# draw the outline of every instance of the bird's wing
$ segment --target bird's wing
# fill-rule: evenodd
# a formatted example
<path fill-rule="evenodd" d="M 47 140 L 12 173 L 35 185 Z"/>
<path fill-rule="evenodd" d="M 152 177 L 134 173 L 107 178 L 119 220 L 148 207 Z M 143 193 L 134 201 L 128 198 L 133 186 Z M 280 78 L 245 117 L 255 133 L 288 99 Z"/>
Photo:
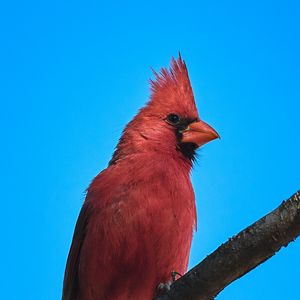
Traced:
<path fill-rule="evenodd" d="M 78 270 L 80 258 L 81 249 L 85 239 L 86 231 L 87 226 L 90 215 L 91 210 L 87 201 L 83 206 L 80 212 L 76 225 L 71 246 L 67 261 L 66 269 L 64 279 L 63 291 L 62 300 L 72 300 L 77 299 L 78 287 L 79 289 L 78 282 Z"/>

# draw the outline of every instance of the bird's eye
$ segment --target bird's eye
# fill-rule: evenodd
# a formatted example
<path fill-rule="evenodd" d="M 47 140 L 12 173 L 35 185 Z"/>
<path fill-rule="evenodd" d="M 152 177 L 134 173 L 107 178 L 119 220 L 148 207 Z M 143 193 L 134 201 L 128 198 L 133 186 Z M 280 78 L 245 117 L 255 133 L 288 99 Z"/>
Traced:
<path fill-rule="evenodd" d="M 166 117 L 166 121 L 170 124 L 172 125 L 176 125 L 179 124 L 180 120 L 180 117 L 176 114 L 172 114 L 174 113 L 170 114 Z"/>

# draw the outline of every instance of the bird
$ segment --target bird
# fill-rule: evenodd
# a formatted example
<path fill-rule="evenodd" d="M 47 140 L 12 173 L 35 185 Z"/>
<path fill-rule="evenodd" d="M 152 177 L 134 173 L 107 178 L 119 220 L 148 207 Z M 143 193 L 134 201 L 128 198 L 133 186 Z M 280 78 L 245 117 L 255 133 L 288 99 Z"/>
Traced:
<path fill-rule="evenodd" d="M 184 274 L 187 270 L 192 237 L 197 225 L 194 193 L 190 175 L 198 148 L 219 137 L 218 133 L 200 118 L 195 101 L 186 64 L 179 53 L 177 58 L 171 58 L 170 68 L 163 68 L 158 72 L 153 71 L 154 75 L 150 82 L 151 93 L 148 101 L 125 127 L 107 168 L 101 171 L 93 180 L 87 189 L 86 196 L 77 221 L 66 265 L 63 286 L 62 300 L 125 300 L 129 299 L 146 300 L 153 299 L 172 283 L 176 274 Z"/>

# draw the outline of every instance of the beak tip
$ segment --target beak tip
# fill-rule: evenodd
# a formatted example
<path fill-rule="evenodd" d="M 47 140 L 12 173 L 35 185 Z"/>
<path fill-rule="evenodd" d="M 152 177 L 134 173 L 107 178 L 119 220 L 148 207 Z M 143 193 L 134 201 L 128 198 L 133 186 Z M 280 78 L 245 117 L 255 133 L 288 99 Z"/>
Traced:
<path fill-rule="evenodd" d="M 214 137 L 214 139 L 221 139 L 221 137 L 218 132 L 213 129 L 212 130 L 212 134 Z"/>

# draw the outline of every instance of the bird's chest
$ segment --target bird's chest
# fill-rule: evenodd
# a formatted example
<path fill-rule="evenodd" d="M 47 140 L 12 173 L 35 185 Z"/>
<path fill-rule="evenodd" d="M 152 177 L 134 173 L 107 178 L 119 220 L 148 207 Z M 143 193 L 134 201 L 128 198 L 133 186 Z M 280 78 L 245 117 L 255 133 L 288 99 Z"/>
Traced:
<path fill-rule="evenodd" d="M 171 280 L 172 271 L 184 273 L 187 267 L 193 229 L 195 222 L 195 214 L 194 195 L 188 176 L 173 180 L 174 176 L 166 176 L 161 172 L 157 172 L 150 177 L 137 174 L 134 179 L 125 185 L 121 182 L 116 186 L 113 194 L 108 194 L 109 201 L 94 212 L 93 224 L 89 224 L 92 229 L 89 233 L 91 247 L 85 251 L 85 256 L 92 260 L 91 264 L 94 268 L 93 279 L 95 283 L 102 282 L 109 280 L 123 286 L 125 291 L 135 291 L 137 282 L 141 287 L 141 291 L 145 293 L 146 288 L 150 296 L 146 299 L 151 299 L 156 288 L 159 283 L 165 283 Z M 144 299 L 134 294 L 130 294 L 130 299 Z M 144 178 L 139 181 L 139 177 Z"/>
<path fill-rule="evenodd" d="M 160 283 L 170 280 L 171 272 L 176 271 L 183 274 L 186 271 L 193 231 L 196 220 L 195 212 L 194 195 L 189 182 L 178 186 L 174 185 L 169 189 L 165 187 L 159 191 L 163 187 L 158 187 L 156 193 L 150 192 L 142 208 L 138 208 L 135 228 L 138 238 L 138 245 L 135 257 L 142 256 L 145 264 L 152 266 L 152 269 L 160 279 Z"/>

